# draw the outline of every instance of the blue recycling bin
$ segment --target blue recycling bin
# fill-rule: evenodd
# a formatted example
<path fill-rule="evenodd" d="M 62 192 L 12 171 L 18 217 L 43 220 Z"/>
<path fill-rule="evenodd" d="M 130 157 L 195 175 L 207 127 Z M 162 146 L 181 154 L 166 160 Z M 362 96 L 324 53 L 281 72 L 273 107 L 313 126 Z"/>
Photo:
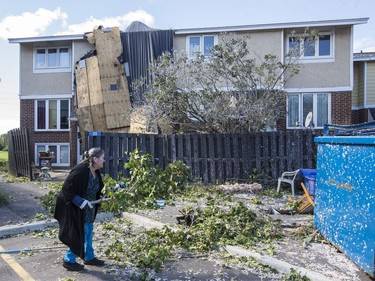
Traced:
<path fill-rule="evenodd" d="M 375 161 L 375 136 L 333 136 L 328 137 L 318 137 L 314 139 L 317 144 L 317 165 L 314 216 L 314 224 L 322 235 L 338 248 L 364 271 L 374 277 L 375 273 Z"/>
<path fill-rule="evenodd" d="M 300 169 L 301 174 L 303 179 L 303 182 L 309 194 L 310 195 L 314 196 L 315 195 L 316 177 L 316 169 Z"/>

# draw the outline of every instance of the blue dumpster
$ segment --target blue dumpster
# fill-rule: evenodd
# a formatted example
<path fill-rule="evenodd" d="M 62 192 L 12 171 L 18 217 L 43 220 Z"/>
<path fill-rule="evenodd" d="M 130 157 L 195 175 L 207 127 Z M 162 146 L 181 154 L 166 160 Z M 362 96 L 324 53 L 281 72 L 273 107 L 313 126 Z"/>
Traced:
<path fill-rule="evenodd" d="M 314 217 L 314 224 L 321 233 L 362 269 L 370 275 L 374 277 L 375 254 L 375 136 L 355 136 L 339 137 L 318 137 L 314 139 L 317 144 L 317 166 Z"/>
<path fill-rule="evenodd" d="M 303 178 L 303 182 L 309 194 L 310 195 L 314 196 L 315 192 L 316 180 L 316 169 L 300 169 L 301 174 Z"/>

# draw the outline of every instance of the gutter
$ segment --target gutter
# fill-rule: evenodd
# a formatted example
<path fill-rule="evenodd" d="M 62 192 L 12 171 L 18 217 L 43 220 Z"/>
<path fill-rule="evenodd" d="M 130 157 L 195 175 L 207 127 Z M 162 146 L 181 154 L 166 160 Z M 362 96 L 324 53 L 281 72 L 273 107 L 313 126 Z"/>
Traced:
<path fill-rule="evenodd" d="M 364 24 L 368 23 L 369 18 L 356 18 L 352 19 L 345 19 L 331 20 L 311 21 L 297 22 L 283 23 L 279 23 L 263 24 L 235 26 L 217 27 L 196 28 L 184 29 L 176 29 L 174 34 L 178 34 L 182 35 L 187 34 L 208 33 L 210 32 L 214 33 L 223 32 L 246 31 L 266 30 L 277 29 L 297 28 L 308 27 L 319 27 L 336 26 L 351 25 Z"/>

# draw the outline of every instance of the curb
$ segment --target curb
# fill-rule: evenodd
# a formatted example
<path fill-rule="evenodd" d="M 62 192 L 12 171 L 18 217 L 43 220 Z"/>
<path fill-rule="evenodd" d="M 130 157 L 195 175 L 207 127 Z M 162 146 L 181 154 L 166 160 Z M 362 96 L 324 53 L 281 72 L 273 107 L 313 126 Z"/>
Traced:
<path fill-rule="evenodd" d="M 289 272 L 292 268 L 300 272 L 301 275 L 305 275 L 312 281 L 331 281 L 333 280 L 321 274 L 305 268 L 293 265 L 284 261 L 268 256 L 265 256 L 253 251 L 246 250 L 240 247 L 236 246 L 230 246 L 228 245 L 223 248 L 228 252 L 233 255 L 248 257 L 250 256 L 254 258 L 263 264 L 270 266 L 274 268 L 279 272 L 284 274 Z"/>
<path fill-rule="evenodd" d="M 11 235 L 15 235 L 38 230 L 41 230 L 47 227 L 55 226 L 59 225 L 55 219 L 50 219 L 52 220 L 46 220 L 34 222 L 15 225 L 12 225 L 0 227 L 0 238 Z"/>
<path fill-rule="evenodd" d="M 49 220 L 44 220 L 33 222 L 14 225 L 12 225 L 0 227 L 0 238 L 2 238 L 6 236 L 15 235 L 38 230 L 42 230 L 48 227 L 57 226 L 58 226 L 58 222 L 54 219 L 47 219 Z M 111 213 L 98 213 L 96 218 L 98 221 L 102 221 L 108 219 L 113 218 L 113 214 Z"/>
<path fill-rule="evenodd" d="M 177 231 L 179 229 L 177 228 L 172 226 L 150 218 L 140 215 L 134 213 L 122 212 L 121 215 L 124 218 L 129 220 L 134 224 L 138 226 L 143 227 L 148 230 L 154 228 L 161 229 L 165 226 L 167 226 L 173 230 Z"/>

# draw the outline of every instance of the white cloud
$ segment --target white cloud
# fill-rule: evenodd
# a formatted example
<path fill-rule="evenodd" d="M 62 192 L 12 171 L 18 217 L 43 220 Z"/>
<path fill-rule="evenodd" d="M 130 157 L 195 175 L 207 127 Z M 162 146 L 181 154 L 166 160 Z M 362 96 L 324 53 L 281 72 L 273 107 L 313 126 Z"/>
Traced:
<path fill-rule="evenodd" d="M 49 26 L 50 26 L 55 22 L 61 22 L 61 26 L 66 26 L 67 22 L 68 15 L 64 12 L 63 13 L 59 7 L 52 11 L 42 8 L 37 9 L 35 12 L 25 12 L 20 15 L 12 16 L 8 16 L 0 20 L 0 38 L 6 40 L 9 38 L 30 37 L 39 36 L 43 34 Z"/>
<path fill-rule="evenodd" d="M 361 37 L 363 38 L 359 38 L 354 41 L 354 47 L 353 45 L 354 52 L 362 52 L 360 51 L 367 52 L 375 52 L 375 38 L 369 37 Z"/>
<path fill-rule="evenodd" d="M 137 10 L 125 14 L 121 16 L 113 17 L 106 17 L 101 19 L 97 19 L 93 17 L 91 17 L 84 22 L 79 24 L 69 25 L 65 31 L 57 33 L 60 34 L 75 34 L 89 32 L 101 25 L 105 27 L 118 27 L 123 30 L 134 21 L 140 21 L 149 26 L 152 26 L 154 23 L 154 17 L 143 10 Z"/>
<path fill-rule="evenodd" d="M 68 15 L 58 7 L 53 11 L 42 8 L 37 9 L 35 12 L 25 12 L 20 15 L 14 15 L 6 17 L 0 20 L 0 39 L 6 40 L 9 38 L 33 37 L 53 34 L 46 34 L 46 32 L 52 25 L 60 24 L 56 27 L 61 31 L 55 33 L 55 35 L 70 34 L 75 34 L 89 32 L 101 25 L 105 27 L 112 27 L 117 26 L 123 30 L 134 21 L 140 21 L 149 26 L 153 26 L 154 22 L 154 17 L 143 10 L 138 10 L 129 12 L 121 16 L 113 17 L 107 17 L 99 19 L 90 16 L 85 22 L 70 25 L 67 23 Z"/>

